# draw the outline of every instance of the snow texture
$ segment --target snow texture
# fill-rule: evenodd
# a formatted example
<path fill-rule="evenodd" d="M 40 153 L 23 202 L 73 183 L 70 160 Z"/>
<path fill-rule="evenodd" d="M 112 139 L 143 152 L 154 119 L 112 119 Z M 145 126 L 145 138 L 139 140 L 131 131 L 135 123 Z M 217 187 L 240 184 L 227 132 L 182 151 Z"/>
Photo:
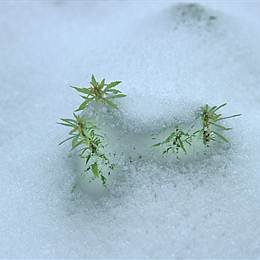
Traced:
<path fill-rule="evenodd" d="M 0 1 L 0 74 L 1 78 L 0 113 L 0 191 L 0 258 L 220 258 L 260 258 L 260 159 L 259 154 L 260 134 L 260 4 L 256 1 L 215 1 L 195 3 L 160 1 L 57 1 Z M 83 182 L 76 193 L 69 192 L 81 167 L 75 157 L 68 158 L 69 144 L 60 147 L 56 145 L 66 136 L 67 130 L 56 124 L 59 117 L 71 117 L 71 112 L 79 105 L 80 97 L 68 86 L 73 85 L 87 86 L 92 72 L 100 79 L 104 76 L 108 81 L 122 80 L 121 90 L 129 96 L 119 101 L 120 109 L 117 120 L 109 121 L 108 126 L 115 139 L 111 139 L 115 150 L 122 151 L 135 142 L 139 144 L 138 149 L 130 154 L 137 155 L 130 164 L 128 153 L 119 160 L 121 167 L 112 175 L 107 190 L 96 183 L 89 184 Z M 229 125 L 235 129 L 229 134 L 230 145 L 210 148 L 207 153 L 192 153 L 178 162 L 174 159 L 161 159 L 159 154 L 140 158 L 146 141 L 141 138 L 163 127 L 170 127 L 182 122 L 191 122 L 197 109 L 205 103 L 212 105 L 228 102 L 223 110 L 224 114 L 243 113 L 242 117 L 230 120 Z"/>

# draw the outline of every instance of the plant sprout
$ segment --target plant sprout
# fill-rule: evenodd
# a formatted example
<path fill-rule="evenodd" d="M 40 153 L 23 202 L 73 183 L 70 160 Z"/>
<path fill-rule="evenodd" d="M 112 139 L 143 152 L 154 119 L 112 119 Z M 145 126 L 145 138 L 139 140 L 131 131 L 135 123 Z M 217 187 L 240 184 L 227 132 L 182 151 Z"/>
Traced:
<path fill-rule="evenodd" d="M 202 139 L 204 145 L 209 146 L 210 141 L 217 141 L 217 138 L 225 142 L 229 142 L 227 138 L 220 133 L 222 131 L 228 131 L 233 128 L 228 128 L 222 125 L 220 121 L 236 117 L 241 116 L 241 114 L 237 114 L 225 117 L 223 117 L 221 113 L 218 113 L 218 110 L 227 105 L 225 103 L 221 105 L 211 107 L 207 104 L 200 109 L 199 117 L 202 125 L 201 129 L 197 130 L 191 134 L 188 133 L 181 130 L 177 127 L 174 132 L 173 132 L 163 141 L 152 146 L 157 147 L 162 145 L 167 147 L 163 152 L 163 155 L 167 153 L 171 150 L 178 154 L 180 148 L 185 154 L 187 153 L 186 148 L 187 145 L 192 145 L 193 137 L 199 135 Z M 191 128 L 195 127 L 193 125 Z"/>
<path fill-rule="evenodd" d="M 63 119 L 62 117 L 60 124 L 70 128 L 69 137 L 62 141 L 59 145 L 71 140 L 72 147 L 71 150 L 77 150 L 78 156 L 84 160 L 85 167 L 81 175 L 82 176 L 90 172 L 92 173 L 94 179 L 96 178 L 100 180 L 104 186 L 106 186 L 107 178 L 115 166 L 109 159 L 105 153 L 104 141 L 104 137 L 98 133 L 98 129 L 95 124 L 80 115 L 73 113 L 73 119 Z M 153 147 L 163 147 L 163 151 L 162 154 L 167 154 L 171 151 L 177 154 L 177 160 L 180 150 L 187 155 L 187 147 L 192 145 L 193 139 L 197 136 L 202 139 L 202 141 L 205 146 L 209 146 L 210 142 L 215 141 L 219 138 L 221 141 L 228 142 L 228 139 L 221 132 L 232 130 L 222 125 L 220 121 L 240 116 L 242 114 L 237 114 L 225 117 L 221 113 L 217 112 L 227 104 L 225 103 L 221 105 L 211 107 L 207 104 L 200 108 L 199 115 L 196 120 L 200 120 L 201 127 L 196 130 L 192 130 L 196 124 L 193 124 L 187 132 L 178 127 L 167 137 L 164 140 L 153 145 Z M 77 91 L 85 95 L 80 95 L 84 100 L 75 112 L 83 110 L 93 101 L 107 105 L 115 110 L 119 107 L 110 100 L 116 99 L 127 96 L 115 87 L 121 83 L 121 81 L 117 81 L 106 83 L 104 78 L 99 83 L 96 79 L 94 75 L 92 75 L 90 85 L 88 88 L 83 87 L 71 86 Z M 74 190 L 77 184 L 75 184 L 72 190 Z"/>
<path fill-rule="evenodd" d="M 80 111 L 84 109 L 93 101 L 99 102 L 100 103 L 105 104 L 114 109 L 117 109 L 118 107 L 116 104 L 111 101 L 111 99 L 120 98 L 124 97 L 127 95 L 121 93 L 121 91 L 115 88 L 115 87 L 121 83 L 121 81 L 116 81 L 109 83 L 105 83 L 105 79 L 103 79 L 99 82 L 98 82 L 93 74 L 92 75 L 90 85 L 89 87 L 85 88 L 75 86 L 71 86 L 72 88 L 85 95 L 81 95 L 81 96 L 84 100 L 84 102 L 80 105 L 76 111 Z"/>
<path fill-rule="evenodd" d="M 186 154 L 187 152 L 186 147 L 187 145 L 191 145 L 192 137 L 190 134 L 181 130 L 177 127 L 166 139 L 161 142 L 158 143 L 153 145 L 153 147 L 164 146 L 166 146 L 166 148 L 163 152 L 162 154 L 167 154 L 170 150 L 175 153 L 178 154 L 179 150 L 181 150 Z"/>
<path fill-rule="evenodd" d="M 220 133 L 219 130 L 222 131 L 228 131 L 232 129 L 233 128 L 226 128 L 219 122 L 226 119 L 237 117 L 242 115 L 241 114 L 237 114 L 225 117 L 223 117 L 221 113 L 217 113 L 218 110 L 227 105 L 225 102 L 224 104 L 217 106 L 210 107 L 207 103 L 205 106 L 201 107 L 200 113 L 200 117 L 202 126 L 202 128 L 194 133 L 194 135 L 198 133 L 202 135 L 202 138 L 203 144 L 208 146 L 211 141 L 216 141 L 216 137 L 218 137 L 225 142 L 229 142 L 227 138 Z"/>
<path fill-rule="evenodd" d="M 104 140 L 102 136 L 96 133 L 97 129 L 95 125 L 79 115 L 73 113 L 74 119 L 61 119 L 60 124 L 71 128 L 69 135 L 70 137 L 61 142 L 59 146 L 67 141 L 72 140 L 72 146 L 71 150 L 78 148 L 78 154 L 80 158 L 84 159 L 85 163 L 85 168 L 81 176 L 86 174 L 91 171 L 94 178 L 99 178 L 104 186 L 106 185 L 106 179 L 105 174 L 102 169 L 106 166 L 108 168 L 107 175 L 110 175 L 111 170 L 114 168 L 114 164 L 111 164 L 109 160 L 103 151 L 104 146 L 103 143 Z M 75 189 L 76 185 L 72 188 Z"/>

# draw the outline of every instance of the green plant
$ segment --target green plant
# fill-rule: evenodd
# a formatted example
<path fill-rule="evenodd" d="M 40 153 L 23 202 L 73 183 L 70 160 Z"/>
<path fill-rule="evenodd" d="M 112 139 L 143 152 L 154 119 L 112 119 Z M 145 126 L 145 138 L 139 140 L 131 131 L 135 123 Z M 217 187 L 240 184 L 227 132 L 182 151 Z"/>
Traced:
<path fill-rule="evenodd" d="M 164 141 L 163 139 L 163 141 L 153 145 L 153 147 L 165 146 L 165 150 L 161 153 L 163 154 L 167 154 L 170 151 L 175 152 L 177 155 L 180 149 L 186 154 L 187 152 L 186 146 L 189 145 L 191 145 L 192 137 L 190 134 L 181 130 L 177 127 L 176 128 Z"/>
<path fill-rule="evenodd" d="M 95 125 L 89 121 L 79 115 L 73 113 L 74 119 L 61 119 L 61 122 L 57 122 L 60 124 L 70 128 L 69 137 L 58 144 L 61 145 L 67 141 L 72 140 L 72 146 L 71 150 L 78 148 L 78 154 L 80 158 L 84 159 L 85 168 L 81 175 L 82 176 L 86 174 L 91 171 L 94 178 L 99 178 L 104 186 L 107 180 L 105 174 L 110 175 L 110 171 L 114 169 L 114 164 L 110 163 L 108 158 L 104 152 L 104 146 L 103 144 L 104 140 L 103 136 L 97 133 L 97 129 Z M 103 172 L 105 166 L 107 172 Z M 75 189 L 76 185 L 72 188 Z"/>
<path fill-rule="evenodd" d="M 186 149 L 187 145 L 192 145 L 193 137 L 199 136 L 201 138 L 204 145 L 209 146 L 210 141 L 217 141 L 217 139 L 221 140 L 225 142 L 229 142 L 227 138 L 220 132 L 223 131 L 228 131 L 233 128 L 228 128 L 222 125 L 220 121 L 236 117 L 241 116 L 241 114 L 237 114 L 225 117 L 223 117 L 221 113 L 218 113 L 219 109 L 220 109 L 228 104 L 225 103 L 221 105 L 211 107 L 207 104 L 200 108 L 199 113 L 198 120 L 200 118 L 201 128 L 197 130 L 190 134 L 189 132 L 185 132 L 177 128 L 163 141 L 153 145 L 153 147 L 166 146 L 166 148 L 163 152 L 163 155 L 167 153 L 171 150 L 177 154 L 180 149 L 186 154 L 188 149 Z M 193 125 L 191 128 L 195 127 Z"/>
<path fill-rule="evenodd" d="M 218 106 L 216 106 L 210 107 L 207 103 L 205 106 L 201 107 L 199 115 L 200 115 L 201 122 L 202 126 L 200 130 L 197 131 L 193 134 L 195 134 L 199 133 L 202 137 L 203 144 L 208 146 L 211 141 L 216 141 L 217 136 L 218 137 L 225 142 L 228 142 L 228 139 L 219 132 L 222 131 L 228 131 L 232 129 L 233 128 L 228 128 L 222 125 L 220 121 L 227 119 L 236 117 L 241 116 L 241 114 L 237 114 L 225 117 L 223 117 L 221 113 L 218 113 L 219 109 L 220 109 L 228 104 L 225 103 Z"/>
<path fill-rule="evenodd" d="M 80 158 L 84 159 L 85 168 L 81 174 L 81 176 L 91 172 L 94 178 L 98 178 L 105 187 L 107 181 L 107 177 L 111 172 L 115 166 L 109 159 L 105 152 L 104 141 L 104 137 L 98 133 L 98 129 L 95 124 L 83 117 L 74 113 L 73 114 L 74 118 L 70 119 L 63 119 L 62 117 L 60 124 L 70 128 L 69 137 L 61 142 L 60 145 L 70 140 L 72 141 L 72 146 L 71 150 L 76 150 Z M 167 137 L 162 141 L 153 145 L 153 147 L 164 147 L 162 154 L 167 154 L 171 151 L 177 154 L 178 159 L 179 150 L 187 154 L 187 147 L 192 145 L 193 138 L 197 136 L 201 138 L 204 145 L 209 146 L 210 141 L 217 141 L 217 138 L 228 143 L 228 139 L 222 135 L 221 131 L 227 131 L 232 129 L 222 125 L 220 121 L 240 116 L 242 114 L 237 114 L 225 117 L 223 117 L 219 110 L 227 104 L 225 103 L 221 105 L 211 107 L 207 104 L 200 108 L 198 119 L 200 119 L 201 127 L 192 133 L 192 130 L 196 124 L 191 125 L 189 132 L 182 130 L 178 127 Z M 85 95 L 81 95 L 84 101 L 75 112 L 83 110 L 93 101 L 107 105 L 114 109 L 118 109 L 117 105 L 110 100 L 127 96 L 121 93 L 121 91 L 115 88 L 122 81 L 115 81 L 107 84 L 104 79 L 98 82 L 93 74 L 91 78 L 90 86 L 86 88 L 71 86 L 76 90 Z M 75 184 L 72 190 L 74 190 L 77 184 Z"/>
<path fill-rule="evenodd" d="M 121 81 L 116 81 L 108 83 L 109 84 L 105 83 L 105 79 L 102 79 L 99 83 L 96 79 L 94 75 L 92 75 L 89 87 L 85 88 L 75 86 L 71 86 L 72 88 L 85 95 L 81 95 L 81 96 L 84 100 L 84 102 L 80 105 L 76 111 L 80 111 L 84 109 L 93 101 L 94 101 L 105 104 L 113 108 L 117 110 L 118 106 L 110 100 L 112 99 L 124 97 L 127 95 L 121 93 L 121 91 L 115 88 L 115 87 L 121 83 Z"/>
<path fill-rule="evenodd" d="M 107 180 L 106 175 L 110 175 L 111 171 L 114 169 L 115 165 L 111 163 L 104 151 L 104 137 L 97 133 L 97 129 L 96 125 L 77 114 L 73 113 L 74 119 L 61 119 L 60 124 L 70 128 L 69 137 L 60 143 L 60 145 L 70 140 L 72 141 L 72 146 L 71 151 L 77 148 L 77 152 L 80 158 L 84 159 L 85 163 L 85 167 L 81 175 L 82 176 L 92 171 L 93 178 L 99 178 L 105 187 Z M 88 88 L 74 86 L 70 86 L 82 94 L 81 96 L 85 101 L 74 111 L 77 112 L 83 110 L 93 101 L 105 104 L 114 109 L 119 107 L 110 100 L 127 96 L 121 93 L 121 91 L 115 88 L 122 81 L 116 81 L 105 84 L 105 78 L 99 82 L 96 79 L 94 75 L 92 75 L 90 85 Z M 74 191 L 76 185 L 73 188 Z"/>

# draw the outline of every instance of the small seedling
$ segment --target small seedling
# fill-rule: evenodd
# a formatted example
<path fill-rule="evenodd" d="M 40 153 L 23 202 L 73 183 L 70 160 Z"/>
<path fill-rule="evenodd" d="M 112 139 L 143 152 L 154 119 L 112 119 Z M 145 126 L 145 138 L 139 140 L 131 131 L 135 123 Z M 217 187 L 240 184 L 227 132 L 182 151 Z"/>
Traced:
<path fill-rule="evenodd" d="M 209 146 L 210 141 L 217 141 L 217 138 L 225 142 L 229 142 L 227 138 L 220 133 L 222 131 L 228 131 L 233 128 L 228 128 L 222 125 L 220 121 L 236 117 L 241 116 L 241 114 L 237 114 L 225 117 L 223 117 L 221 113 L 218 113 L 219 109 L 220 109 L 226 105 L 226 103 L 218 106 L 209 107 L 211 106 L 207 105 L 201 107 L 198 118 L 200 120 L 202 127 L 191 134 L 189 132 L 185 132 L 177 128 L 163 141 L 152 146 L 155 147 L 162 146 L 162 145 L 167 147 L 163 152 L 163 154 L 167 154 L 171 150 L 177 154 L 181 149 L 186 155 L 187 151 L 187 145 L 192 145 L 193 138 L 197 136 L 201 138 L 204 145 Z M 190 131 L 195 126 L 191 125 Z"/>
<path fill-rule="evenodd" d="M 225 142 L 229 142 L 227 138 L 220 133 L 220 131 L 228 131 L 232 129 L 233 128 L 228 128 L 224 126 L 219 122 L 226 119 L 237 117 L 242 115 L 241 114 L 237 114 L 225 117 L 223 117 L 221 113 L 217 113 L 218 110 L 227 105 L 225 102 L 224 104 L 217 106 L 215 106 L 211 107 L 207 104 L 200 109 L 200 116 L 202 127 L 202 128 L 194 133 L 194 135 L 198 133 L 202 135 L 202 138 L 203 144 L 208 146 L 211 141 L 216 141 L 217 137 L 224 141 Z"/>
<path fill-rule="evenodd" d="M 166 139 L 161 142 L 158 143 L 153 145 L 153 147 L 156 147 L 163 146 L 167 148 L 161 153 L 164 154 L 168 154 L 169 151 L 175 152 L 177 155 L 179 152 L 179 150 L 182 150 L 186 155 L 187 151 L 186 146 L 189 145 L 191 145 L 192 137 L 190 134 L 181 130 L 177 127 Z M 177 156 L 178 159 L 178 154 Z"/>
<path fill-rule="evenodd" d="M 81 175 L 82 176 L 86 174 L 90 171 L 92 172 L 94 178 L 99 178 L 104 186 L 106 185 L 106 179 L 105 175 L 110 175 L 110 171 L 114 169 L 114 164 L 111 164 L 107 156 L 105 155 L 103 150 L 104 146 L 103 144 L 104 140 L 103 136 L 97 133 L 97 129 L 95 125 L 79 115 L 74 114 L 73 113 L 74 119 L 61 119 L 60 124 L 71 128 L 69 135 L 70 137 L 61 142 L 59 146 L 67 141 L 72 140 L 72 146 L 71 150 L 78 148 L 78 154 L 80 158 L 84 159 L 85 163 L 85 168 Z M 107 167 L 108 170 L 105 174 L 102 169 L 102 168 Z M 72 188 L 75 189 L 76 185 Z"/>
<path fill-rule="evenodd" d="M 92 101 L 95 101 L 100 103 L 105 104 L 114 109 L 117 109 L 118 107 L 116 104 L 111 101 L 111 99 L 120 98 L 125 97 L 126 95 L 122 93 L 121 92 L 121 91 L 115 88 L 115 87 L 121 83 L 121 81 L 116 81 L 109 83 L 105 83 L 105 79 L 102 79 L 99 83 L 96 79 L 94 75 L 92 75 L 90 85 L 89 87 L 85 88 L 75 86 L 71 86 L 72 88 L 85 95 L 81 95 L 81 96 L 84 100 L 84 102 L 80 105 L 76 111 L 80 111 L 85 109 Z"/>
<path fill-rule="evenodd" d="M 72 146 L 71 150 L 76 150 L 80 158 L 84 159 L 85 167 L 80 176 L 83 176 L 91 171 L 93 178 L 98 178 L 105 187 L 107 180 L 106 176 L 109 176 L 115 165 L 111 163 L 108 157 L 105 153 L 104 141 L 104 137 L 98 133 L 98 129 L 95 124 L 89 121 L 84 117 L 73 113 L 74 119 L 61 119 L 60 124 L 70 128 L 69 137 L 60 143 L 60 145 L 70 140 L 72 141 Z M 193 139 L 197 136 L 201 138 L 204 145 L 209 146 L 210 141 L 217 141 L 218 138 L 224 142 L 228 142 L 228 139 L 222 135 L 221 131 L 228 131 L 232 129 L 222 125 L 220 121 L 240 116 L 242 114 L 237 114 L 225 117 L 223 117 L 219 110 L 227 104 L 225 103 L 219 106 L 215 106 L 211 107 L 207 104 L 200 109 L 199 115 L 196 120 L 200 120 L 201 127 L 195 131 L 193 130 L 197 123 L 192 125 L 188 131 L 184 131 L 177 127 L 167 138 L 160 142 L 153 145 L 153 147 L 163 147 L 163 151 L 162 154 L 167 154 L 171 151 L 177 154 L 177 160 L 179 152 L 187 153 L 187 147 L 192 145 Z M 118 98 L 127 96 L 115 87 L 121 83 L 121 81 L 116 81 L 109 83 L 105 83 L 105 79 L 98 82 L 93 74 L 91 78 L 90 86 L 86 88 L 83 87 L 71 86 L 77 91 L 85 95 L 81 95 L 84 101 L 75 112 L 83 110 L 93 101 L 107 105 L 115 110 L 119 107 L 110 100 Z M 77 185 L 76 183 L 73 188 L 73 191 Z M 131 156 L 129 161 L 132 162 Z"/>

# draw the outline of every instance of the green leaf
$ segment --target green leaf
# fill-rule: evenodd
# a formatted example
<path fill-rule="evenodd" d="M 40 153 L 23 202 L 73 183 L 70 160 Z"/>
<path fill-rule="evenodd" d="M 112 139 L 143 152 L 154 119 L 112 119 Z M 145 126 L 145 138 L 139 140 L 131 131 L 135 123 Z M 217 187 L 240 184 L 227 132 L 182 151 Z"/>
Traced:
<path fill-rule="evenodd" d="M 73 125 L 71 124 L 59 122 L 57 122 L 57 124 L 64 125 L 64 126 L 73 127 Z"/>
<path fill-rule="evenodd" d="M 78 142 L 73 144 L 72 145 L 71 152 L 73 150 L 84 142 L 84 140 L 82 140 Z"/>
<path fill-rule="evenodd" d="M 241 114 L 236 114 L 234 115 L 225 117 L 219 118 L 219 120 L 223 120 L 236 117 L 241 116 L 243 115 Z"/>
<path fill-rule="evenodd" d="M 107 99 L 103 99 L 104 103 L 105 102 L 114 109 L 118 109 L 118 106 L 109 100 Z"/>
<path fill-rule="evenodd" d="M 105 90 L 105 92 L 110 93 L 110 92 L 114 94 L 122 93 L 121 92 L 121 91 L 117 89 L 107 89 L 109 90 Z"/>
<path fill-rule="evenodd" d="M 99 89 L 103 89 L 103 88 L 105 84 L 105 79 L 102 79 L 102 80 L 99 85 Z"/>
<path fill-rule="evenodd" d="M 78 109 L 75 110 L 75 112 L 77 112 L 82 110 L 86 108 L 89 103 L 89 100 L 84 101 L 81 105 L 80 105 Z"/>
<path fill-rule="evenodd" d="M 83 158 L 86 158 L 82 156 L 85 154 L 84 153 L 89 149 L 87 148 L 83 148 L 78 152 L 80 152 L 79 156 Z"/>
<path fill-rule="evenodd" d="M 73 138 L 73 136 L 72 136 L 68 138 L 59 143 L 58 145 L 60 145 Z"/>
<path fill-rule="evenodd" d="M 86 95 L 91 95 L 91 91 L 87 88 L 80 88 L 72 86 L 72 88 L 76 90 L 81 93 L 88 94 Z"/>
<path fill-rule="evenodd" d="M 105 186 L 106 184 L 106 177 L 102 175 L 100 177 L 103 185 Z"/>
<path fill-rule="evenodd" d="M 167 143 L 170 142 L 176 138 L 176 134 L 177 133 L 173 132 L 163 141 L 163 143 Z"/>
<path fill-rule="evenodd" d="M 228 143 L 229 142 L 227 138 L 226 138 L 222 135 L 217 132 L 213 131 L 213 133 L 217 135 L 219 137 L 224 141 Z"/>
<path fill-rule="evenodd" d="M 168 147 L 163 153 L 163 154 L 167 153 L 174 148 L 172 147 Z"/>
<path fill-rule="evenodd" d="M 211 122 L 210 121 L 211 124 L 217 127 L 222 129 L 223 130 L 227 130 L 225 131 L 232 130 L 232 128 L 227 128 L 221 125 Z"/>
<path fill-rule="evenodd" d="M 157 147 L 161 145 L 161 143 L 157 143 L 157 144 L 152 145 L 152 147 Z"/>
<path fill-rule="evenodd" d="M 91 98 L 88 96 L 94 96 L 92 94 L 87 96 L 80 95 L 80 97 L 84 99 L 89 101 L 89 102 L 95 98 L 91 97 Z"/>
<path fill-rule="evenodd" d="M 59 119 L 63 122 L 56 122 L 59 124 L 67 126 L 72 127 L 76 126 L 76 121 L 71 119 Z"/>
<path fill-rule="evenodd" d="M 72 147 L 76 145 L 78 141 L 79 136 L 77 135 L 73 137 L 72 143 Z"/>
<path fill-rule="evenodd" d="M 88 155 L 86 158 L 85 164 L 86 166 L 91 158 L 91 155 Z"/>
<path fill-rule="evenodd" d="M 92 164 L 91 167 L 92 172 L 95 177 L 99 177 L 99 171 L 98 167 L 97 162 L 96 162 Z"/>
<path fill-rule="evenodd" d="M 114 87 L 121 83 L 121 81 L 116 81 L 112 82 L 108 84 L 107 85 L 106 90 L 109 89 L 113 88 Z"/>
<path fill-rule="evenodd" d="M 96 87 L 98 86 L 98 82 L 96 80 L 94 75 L 92 73 L 91 79 L 91 83 L 90 81 L 91 85 L 94 85 L 92 86 Z"/>
<path fill-rule="evenodd" d="M 74 134 L 77 130 L 77 127 L 74 127 L 69 133 L 70 135 Z"/>
<path fill-rule="evenodd" d="M 223 103 L 225 104 L 222 104 L 214 109 L 213 111 L 215 112 L 221 108 L 227 105 L 227 103 Z"/>
<path fill-rule="evenodd" d="M 76 123 L 76 120 L 70 119 L 60 119 L 63 121 L 69 123 Z"/>
<path fill-rule="evenodd" d="M 179 140 L 179 142 L 180 146 L 185 153 L 186 153 L 186 150 L 183 144 L 182 140 Z"/>
<path fill-rule="evenodd" d="M 214 111 L 217 107 L 218 106 L 215 106 L 211 107 L 209 111 Z"/>
<path fill-rule="evenodd" d="M 126 96 L 125 94 L 116 94 L 118 95 L 114 95 L 108 98 L 114 99 L 115 98 L 127 97 Z"/>

